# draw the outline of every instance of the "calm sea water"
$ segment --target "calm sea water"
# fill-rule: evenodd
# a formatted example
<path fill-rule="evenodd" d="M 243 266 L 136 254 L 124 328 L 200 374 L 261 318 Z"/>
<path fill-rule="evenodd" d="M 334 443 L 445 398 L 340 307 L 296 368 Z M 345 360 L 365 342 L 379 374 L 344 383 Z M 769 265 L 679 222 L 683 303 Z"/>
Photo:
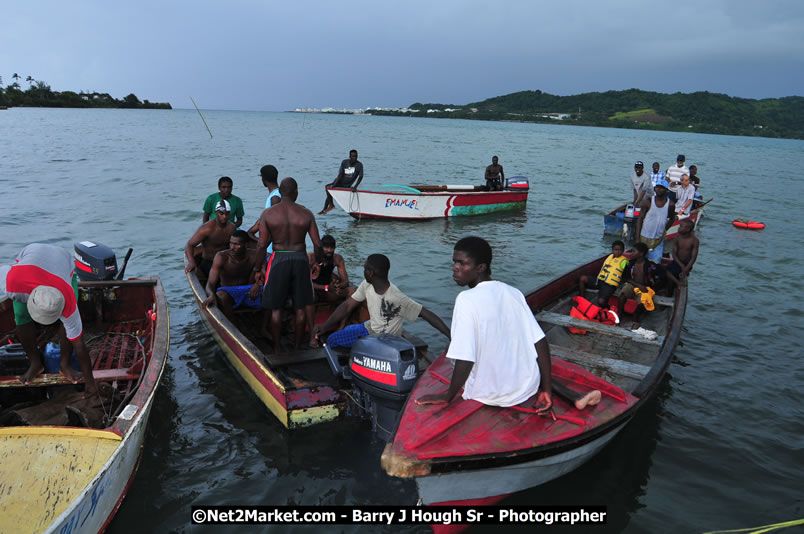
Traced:
<path fill-rule="evenodd" d="M 28 242 L 47 242 L 70 248 L 74 242 L 91 238 L 114 248 L 121 259 L 128 247 L 135 248 L 127 275 L 159 275 L 165 285 L 171 312 L 171 348 L 169 366 L 153 410 L 140 470 L 110 530 L 120 532 L 213 530 L 189 525 L 192 504 L 413 504 L 416 498 L 413 483 L 389 478 L 379 468 L 380 443 L 358 422 L 287 433 L 234 375 L 198 315 L 182 271 L 182 247 L 201 220 L 201 205 L 222 174 L 234 178 L 234 192 L 244 200 L 247 225 L 256 219 L 266 197 L 257 169 L 270 162 L 300 183 L 300 202 L 317 211 L 323 203 L 322 185 L 331 181 L 350 148 L 358 149 L 366 170 L 365 184 L 454 183 L 479 182 L 494 153 L 509 174 L 530 176 L 532 190 L 525 212 L 424 223 L 354 221 L 339 210 L 318 219 L 321 232 L 333 234 L 356 282 L 365 256 L 376 251 L 390 256 L 392 281 L 447 321 L 458 289 L 451 280 L 450 257 L 455 239 L 472 234 L 484 236 L 494 244 L 494 276 L 526 291 L 609 249 L 611 240 L 602 236 L 602 214 L 630 197 L 628 177 L 635 160 L 659 161 L 665 169 L 680 152 L 699 168 L 705 199 L 714 198 L 698 231 L 702 249 L 693 273 L 682 343 L 656 398 L 602 453 L 573 474 L 512 497 L 511 504 L 606 504 L 611 532 L 704 531 L 764 525 L 804 517 L 802 479 L 804 423 L 802 353 L 802 250 L 804 143 L 797 141 L 527 124 L 245 112 L 205 112 L 212 139 L 195 111 L 13 109 L 0 112 L 0 185 L 5 191 L 6 216 L 0 226 L 0 261 L 7 262 Z M 410 328 L 440 351 L 445 340 L 422 321 Z M 767 223 L 762 233 L 734 230 L 730 221 L 741 216 Z M 215 527 L 215 531 L 244 532 L 240 527 Z M 351 527 L 333 527 L 330 531 L 358 531 Z M 427 532 L 422 526 L 396 530 Z"/>

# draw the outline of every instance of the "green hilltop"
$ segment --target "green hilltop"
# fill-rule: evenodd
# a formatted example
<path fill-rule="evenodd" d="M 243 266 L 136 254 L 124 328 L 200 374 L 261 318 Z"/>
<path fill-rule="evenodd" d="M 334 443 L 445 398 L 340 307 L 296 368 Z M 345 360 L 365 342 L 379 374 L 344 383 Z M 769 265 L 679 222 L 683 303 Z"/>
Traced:
<path fill-rule="evenodd" d="M 622 128 L 663 130 L 718 134 L 804 139 L 804 97 L 796 96 L 756 100 L 706 92 L 666 94 L 635 89 L 620 91 L 594 92 L 568 96 L 551 95 L 538 90 L 513 93 L 459 106 L 455 105 L 414 103 L 406 110 L 386 112 L 370 110 L 372 114 L 465 119 L 553 123 Z"/>
<path fill-rule="evenodd" d="M 30 75 L 25 80 L 29 85 L 28 89 L 23 90 L 20 81 L 22 77 L 16 73 L 11 77 L 14 81 L 6 87 L 2 87 L 2 77 L 0 77 L 0 108 L 13 107 L 52 107 L 75 108 L 119 108 L 142 109 L 173 109 L 169 103 L 150 102 L 146 100 L 141 101 L 133 92 L 122 99 L 116 99 L 107 93 L 92 92 L 52 91 L 50 85 L 43 81 L 33 79 Z"/>

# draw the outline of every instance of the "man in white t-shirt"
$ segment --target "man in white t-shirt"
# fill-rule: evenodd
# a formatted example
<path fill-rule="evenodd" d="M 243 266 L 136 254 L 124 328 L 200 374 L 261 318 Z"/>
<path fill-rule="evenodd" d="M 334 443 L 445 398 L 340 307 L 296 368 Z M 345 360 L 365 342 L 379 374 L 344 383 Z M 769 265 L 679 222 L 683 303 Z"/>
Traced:
<path fill-rule="evenodd" d="M 346 318 L 363 302 L 367 303 L 370 319 L 364 323 L 349 326 L 330 335 L 327 339 L 327 344 L 332 347 L 340 346 L 349 347 L 360 337 L 376 334 L 400 335 L 403 328 L 403 319 L 413 323 L 419 316 L 449 338 L 450 330 L 439 317 L 408 297 L 388 280 L 390 260 L 382 254 L 371 254 L 366 260 L 364 266 L 364 280 L 353 294 L 342 303 L 322 325 L 317 325 L 312 332 L 315 338 L 321 333 L 327 332 Z"/>
<path fill-rule="evenodd" d="M 695 188 L 690 182 L 690 177 L 685 173 L 681 178 L 680 186 L 677 190 L 677 198 L 675 206 L 676 214 L 679 216 L 689 216 L 692 208 L 695 192 Z"/>
<path fill-rule="evenodd" d="M 491 279 L 491 246 L 480 237 L 466 237 L 457 242 L 453 254 L 453 278 L 458 285 L 470 287 L 457 296 L 453 314 L 450 345 L 446 356 L 456 361 L 448 391 L 439 395 L 425 395 L 415 400 L 418 404 L 430 404 L 450 402 L 460 389 L 464 388 L 463 399 L 480 401 L 485 404 L 504 407 L 517 405 L 537 394 L 538 413 L 547 412 L 552 406 L 553 385 L 561 389 L 560 394 L 575 402 L 579 409 L 599 402 L 601 394 L 597 390 L 581 395 L 551 381 L 551 358 L 548 341 L 520 291 L 506 284 Z"/>

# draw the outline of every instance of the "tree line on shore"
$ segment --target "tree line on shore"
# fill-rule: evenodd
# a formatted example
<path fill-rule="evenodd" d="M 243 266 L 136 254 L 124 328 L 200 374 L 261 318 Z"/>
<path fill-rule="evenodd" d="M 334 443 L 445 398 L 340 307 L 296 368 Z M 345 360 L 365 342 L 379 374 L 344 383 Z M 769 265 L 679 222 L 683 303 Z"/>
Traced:
<path fill-rule="evenodd" d="M 568 96 L 551 95 L 538 90 L 518 92 L 463 105 L 423 103 L 412 103 L 406 111 L 370 111 L 378 115 L 403 115 L 415 117 L 448 118 L 534 122 L 542 122 L 623 128 L 680 131 L 719 134 L 804 139 L 804 97 L 796 96 L 756 100 L 706 92 L 664 94 L 636 89 L 619 91 L 595 92 Z"/>
<path fill-rule="evenodd" d="M 24 82 L 29 84 L 28 89 L 23 89 L 20 82 L 22 78 L 17 72 L 11 76 L 13 82 L 3 88 L 2 76 L 0 76 L 0 107 L 53 107 L 76 108 L 119 108 L 142 109 L 173 109 L 169 103 L 150 102 L 146 100 L 141 101 L 133 92 L 121 99 L 116 99 L 107 93 L 82 91 L 77 93 L 72 91 L 53 91 L 48 83 L 29 76 L 25 78 Z"/>

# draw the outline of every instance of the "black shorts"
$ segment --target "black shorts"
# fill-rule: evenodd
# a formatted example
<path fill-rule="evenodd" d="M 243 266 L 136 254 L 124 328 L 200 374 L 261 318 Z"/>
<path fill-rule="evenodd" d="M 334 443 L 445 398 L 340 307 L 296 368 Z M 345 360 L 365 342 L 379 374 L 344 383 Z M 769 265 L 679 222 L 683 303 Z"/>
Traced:
<path fill-rule="evenodd" d="M 680 276 L 681 270 L 681 266 L 673 260 L 666 268 L 666 271 L 676 277 Z M 690 273 L 692 269 L 692 266 L 689 270 Z"/>
<path fill-rule="evenodd" d="M 595 284 L 592 289 L 598 289 L 598 298 L 604 300 L 608 306 L 609 298 L 613 295 L 617 288 L 617 286 L 613 286 L 602 281 L 596 278 Z"/>
<path fill-rule="evenodd" d="M 292 300 L 294 309 L 301 309 L 306 306 L 314 303 L 314 295 L 307 254 L 303 251 L 274 251 L 269 260 L 265 284 L 262 296 L 262 308 L 274 310 L 283 308 L 289 295 Z"/>
<path fill-rule="evenodd" d="M 204 277 L 209 277 L 210 270 L 213 264 L 213 260 L 203 259 L 197 264 L 197 268 L 203 273 Z"/>

